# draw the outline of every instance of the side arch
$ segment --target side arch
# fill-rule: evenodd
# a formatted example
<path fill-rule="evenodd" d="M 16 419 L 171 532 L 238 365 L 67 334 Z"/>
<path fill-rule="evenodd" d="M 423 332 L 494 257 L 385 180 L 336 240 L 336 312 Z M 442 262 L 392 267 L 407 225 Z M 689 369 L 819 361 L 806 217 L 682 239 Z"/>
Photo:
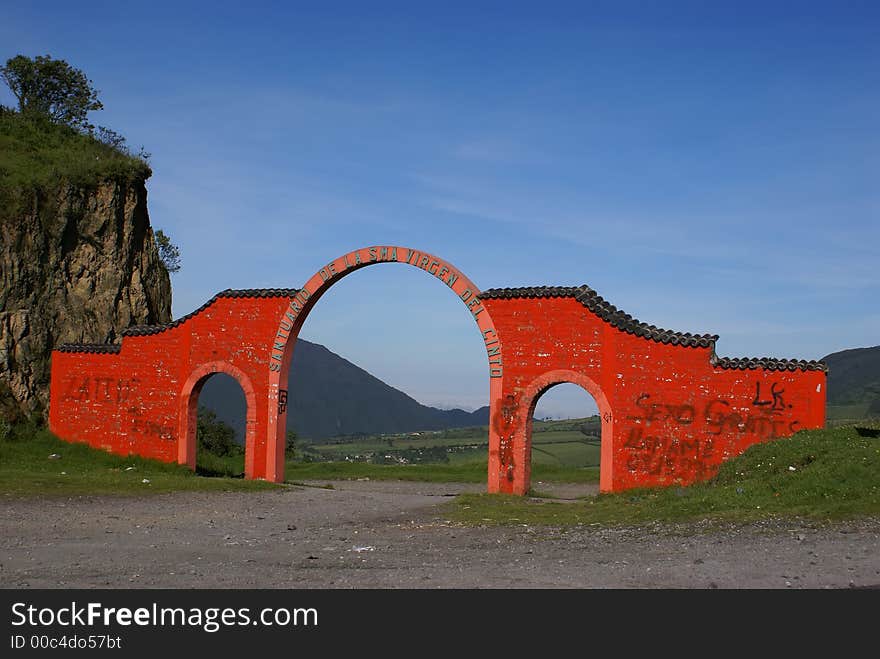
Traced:
<path fill-rule="evenodd" d="M 554 386 L 565 383 L 572 383 L 586 390 L 596 401 L 601 422 L 600 465 L 600 491 L 604 492 L 611 491 L 613 486 L 613 427 L 614 421 L 613 410 L 604 393 L 594 380 L 579 372 L 561 369 L 547 372 L 531 381 L 521 395 L 518 416 L 518 427 L 522 429 L 523 435 L 520 439 L 520 447 L 514 447 L 515 454 L 519 455 L 523 469 L 521 487 L 514 487 L 518 494 L 525 494 L 530 487 L 531 469 L 531 446 L 533 419 L 537 403 L 542 394 Z"/>
<path fill-rule="evenodd" d="M 256 394 L 250 378 L 240 369 L 226 361 L 213 361 L 202 364 L 192 371 L 180 393 L 178 448 L 178 463 L 187 465 L 194 470 L 196 466 L 197 444 L 197 426 L 198 398 L 204 384 L 211 375 L 223 373 L 235 379 L 243 390 L 246 402 L 245 461 L 245 477 L 249 479 L 254 477 L 254 460 L 256 444 Z"/>
<path fill-rule="evenodd" d="M 435 277 L 461 299 L 477 325 L 486 346 L 490 381 L 490 415 L 501 395 L 503 372 L 502 343 L 494 323 L 480 298 L 481 291 L 458 269 L 447 261 L 428 253 L 406 247 L 385 245 L 362 248 L 343 255 L 318 270 L 292 298 L 288 307 L 280 317 L 277 331 L 269 350 L 268 419 L 266 449 L 265 479 L 280 483 L 284 477 L 284 455 L 287 385 L 292 354 L 298 334 L 310 311 L 325 292 L 340 279 L 364 267 L 381 263 L 399 263 L 416 267 Z M 490 475 L 493 467 L 493 437 L 490 430 Z"/>

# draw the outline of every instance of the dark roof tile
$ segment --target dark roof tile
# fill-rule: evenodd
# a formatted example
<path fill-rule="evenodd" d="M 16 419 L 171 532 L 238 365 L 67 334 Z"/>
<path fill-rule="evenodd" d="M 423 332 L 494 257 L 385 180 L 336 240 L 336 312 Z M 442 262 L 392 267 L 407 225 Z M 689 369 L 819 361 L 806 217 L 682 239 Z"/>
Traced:
<path fill-rule="evenodd" d="M 794 371 L 798 370 L 811 371 L 823 371 L 827 372 L 828 368 L 825 362 L 818 360 L 805 360 L 762 358 L 738 358 L 718 357 L 714 353 L 710 361 L 714 367 L 725 369 L 753 370 L 759 368 L 774 371 Z"/>
<path fill-rule="evenodd" d="M 86 353 L 109 354 L 118 354 L 121 349 L 121 344 L 63 344 L 54 349 L 59 352 L 72 353 Z"/>

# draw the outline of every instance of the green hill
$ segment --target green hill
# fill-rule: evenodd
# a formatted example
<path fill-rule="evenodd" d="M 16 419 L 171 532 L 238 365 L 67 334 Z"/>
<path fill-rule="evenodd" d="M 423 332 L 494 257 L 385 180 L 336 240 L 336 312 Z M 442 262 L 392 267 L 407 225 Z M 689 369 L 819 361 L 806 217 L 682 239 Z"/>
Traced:
<path fill-rule="evenodd" d="M 857 420 L 872 417 L 880 417 L 880 346 L 850 349 L 830 354 L 823 358 L 829 367 L 828 380 L 828 420 Z"/>

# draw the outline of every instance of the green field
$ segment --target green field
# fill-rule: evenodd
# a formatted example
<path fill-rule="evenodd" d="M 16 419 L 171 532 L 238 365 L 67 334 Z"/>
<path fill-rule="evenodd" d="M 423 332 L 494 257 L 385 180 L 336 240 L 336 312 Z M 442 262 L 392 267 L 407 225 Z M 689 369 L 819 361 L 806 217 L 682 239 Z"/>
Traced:
<path fill-rule="evenodd" d="M 487 481 L 488 427 L 474 427 L 439 431 L 338 439 L 320 444 L 307 443 L 298 447 L 297 458 L 286 463 L 286 481 L 291 482 L 359 478 L 483 483 Z M 597 417 L 561 421 L 535 421 L 533 429 L 532 479 L 551 482 L 596 483 L 599 478 L 599 421 Z M 584 428 L 596 434 L 587 436 L 579 428 Z"/>
<path fill-rule="evenodd" d="M 313 461 L 330 461 L 367 462 L 375 464 L 431 464 L 448 463 L 454 465 L 464 465 L 477 462 L 485 464 L 488 452 L 488 427 L 472 427 L 452 430 L 339 439 L 322 443 L 309 443 L 301 446 L 301 459 Z M 560 421 L 536 421 L 533 428 L 532 453 L 533 465 L 566 468 L 599 467 L 599 422 L 597 417 Z M 592 434 L 587 435 L 579 428 L 584 428 Z"/>
<path fill-rule="evenodd" d="M 826 426 L 833 427 L 857 423 L 868 419 L 869 415 L 868 413 L 871 406 L 871 401 L 845 405 L 827 405 L 826 410 Z"/>

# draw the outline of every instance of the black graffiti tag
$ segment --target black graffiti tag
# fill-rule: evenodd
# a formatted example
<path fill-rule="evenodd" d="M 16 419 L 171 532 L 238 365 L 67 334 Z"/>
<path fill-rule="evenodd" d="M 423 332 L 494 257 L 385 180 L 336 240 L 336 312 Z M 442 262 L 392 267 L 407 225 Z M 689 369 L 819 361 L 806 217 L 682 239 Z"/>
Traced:
<path fill-rule="evenodd" d="M 122 378 L 116 379 L 108 377 L 97 377 L 91 378 L 87 377 L 82 379 L 70 379 L 65 394 L 66 399 L 81 402 L 106 402 L 123 403 L 128 402 L 132 395 L 136 390 L 140 382 L 139 378 Z"/>
<path fill-rule="evenodd" d="M 641 417 L 630 417 L 633 419 L 639 419 L 649 422 L 671 420 L 680 425 L 689 425 L 694 422 L 695 414 L 694 406 L 688 404 L 648 403 L 651 396 L 647 393 L 642 393 L 636 399 L 636 406 L 642 410 Z"/>
<path fill-rule="evenodd" d="M 796 432 L 800 423 L 796 420 L 787 420 L 778 416 L 778 412 L 766 407 L 759 408 L 756 412 L 750 413 L 746 411 L 739 412 L 730 409 L 730 405 L 728 401 L 718 399 L 710 402 L 706 408 L 705 418 L 710 434 L 719 435 L 726 431 L 736 434 L 741 434 L 745 433 L 754 434 L 764 439 L 787 436 Z"/>
<path fill-rule="evenodd" d="M 710 438 L 702 441 L 695 438 L 674 438 L 645 435 L 642 427 L 632 427 L 623 446 L 630 451 L 627 460 L 627 468 L 630 472 L 659 476 L 688 472 L 698 476 L 703 474 L 714 453 L 714 441 Z"/>
<path fill-rule="evenodd" d="M 756 381 L 756 392 L 752 404 L 759 407 L 768 407 L 773 412 L 783 411 L 786 407 L 791 409 L 792 405 L 786 405 L 783 396 L 785 390 L 780 388 L 778 382 L 771 383 L 771 392 L 772 400 L 761 399 L 761 383 Z"/>

